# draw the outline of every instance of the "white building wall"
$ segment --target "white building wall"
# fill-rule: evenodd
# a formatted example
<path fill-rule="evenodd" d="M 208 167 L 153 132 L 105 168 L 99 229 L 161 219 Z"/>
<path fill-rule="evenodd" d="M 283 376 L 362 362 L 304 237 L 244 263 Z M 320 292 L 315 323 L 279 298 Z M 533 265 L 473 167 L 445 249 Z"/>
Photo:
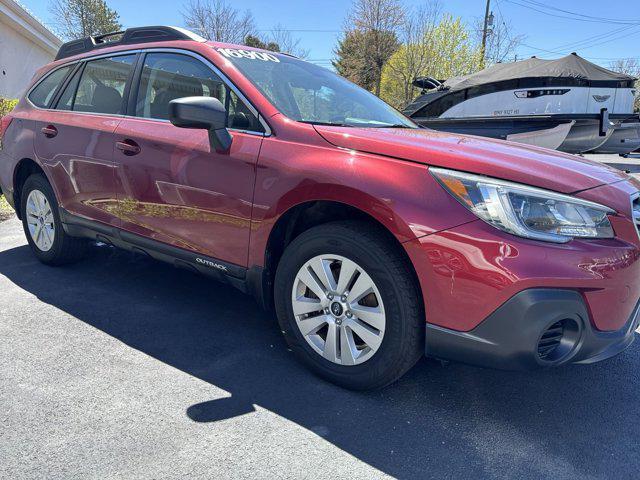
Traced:
<path fill-rule="evenodd" d="M 18 98 L 29 82 L 38 68 L 53 60 L 54 55 L 32 42 L 0 20 L 0 97 L 11 98 Z"/>
<path fill-rule="evenodd" d="M 35 73 L 40 67 L 53 60 L 57 50 L 62 42 L 50 32 L 18 3 L 13 0 L 0 0 L 0 97 L 11 98 L 17 98 L 23 92 Z"/>

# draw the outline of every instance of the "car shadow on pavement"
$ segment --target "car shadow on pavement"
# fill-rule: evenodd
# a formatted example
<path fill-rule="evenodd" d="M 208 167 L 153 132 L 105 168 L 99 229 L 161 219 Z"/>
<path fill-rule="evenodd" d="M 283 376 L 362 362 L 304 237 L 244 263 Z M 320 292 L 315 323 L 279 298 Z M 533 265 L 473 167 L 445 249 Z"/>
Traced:
<path fill-rule="evenodd" d="M 253 301 L 232 288 L 150 260 L 107 247 L 95 247 L 85 261 L 65 268 L 51 268 L 38 264 L 26 246 L 0 252 L 0 274 L 37 297 L 138 350 L 230 393 L 230 397 L 186 406 L 175 415 L 188 415 L 194 422 L 214 422 L 254 411 L 255 406 L 263 407 L 311 431 L 355 457 L 392 476 L 403 478 L 532 477 L 636 477 L 640 454 L 640 421 L 634 410 L 640 398 L 639 370 L 640 344 L 636 342 L 626 353 L 600 364 L 526 373 L 493 371 L 453 363 L 445 366 L 426 358 L 396 384 L 376 392 L 359 393 L 347 391 L 316 378 L 300 365 L 287 349 L 272 314 L 261 311 Z"/>

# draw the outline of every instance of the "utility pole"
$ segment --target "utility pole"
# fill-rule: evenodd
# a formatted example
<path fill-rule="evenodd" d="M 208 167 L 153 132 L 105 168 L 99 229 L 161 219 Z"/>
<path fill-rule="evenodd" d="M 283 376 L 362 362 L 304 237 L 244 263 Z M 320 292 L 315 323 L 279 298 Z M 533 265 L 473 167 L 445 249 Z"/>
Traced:
<path fill-rule="evenodd" d="M 486 0 L 486 8 L 485 12 L 482 38 L 481 47 L 481 68 L 485 68 L 486 47 L 486 43 L 488 31 L 490 10 L 490 0 Z"/>

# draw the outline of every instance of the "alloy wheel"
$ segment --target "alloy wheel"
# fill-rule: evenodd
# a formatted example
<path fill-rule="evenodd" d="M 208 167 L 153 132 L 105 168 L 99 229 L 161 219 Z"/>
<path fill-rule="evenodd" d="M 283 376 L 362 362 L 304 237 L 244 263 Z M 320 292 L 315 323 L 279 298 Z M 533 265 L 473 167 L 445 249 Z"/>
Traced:
<path fill-rule="evenodd" d="M 386 316 L 380 292 L 372 279 L 360 265 L 342 256 L 327 254 L 317 256 L 306 262 L 299 270 L 295 278 L 292 293 L 292 306 L 297 326 L 307 343 L 319 354 L 331 362 L 342 365 L 358 365 L 372 357 L 379 349 L 383 340 L 386 323 Z"/>
<path fill-rule="evenodd" d="M 26 219 L 30 235 L 36 246 L 43 252 L 49 251 L 52 247 L 55 239 L 55 225 L 54 218 L 51 206 L 45 195 L 40 190 L 32 190 L 27 197 L 26 208 Z"/>

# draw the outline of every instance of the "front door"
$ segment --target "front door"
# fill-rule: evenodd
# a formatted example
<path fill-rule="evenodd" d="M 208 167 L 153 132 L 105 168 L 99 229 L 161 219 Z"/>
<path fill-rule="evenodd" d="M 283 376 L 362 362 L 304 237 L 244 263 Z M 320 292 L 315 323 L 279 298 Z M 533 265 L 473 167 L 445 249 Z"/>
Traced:
<path fill-rule="evenodd" d="M 185 54 L 150 51 L 144 58 L 138 88 L 132 90 L 131 108 L 135 110 L 135 118 L 125 118 L 116 129 L 116 179 L 118 191 L 118 214 L 122 222 L 122 228 L 132 233 L 233 264 L 246 267 L 247 260 L 256 165 L 263 135 L 260 123 L 236 94 L 228 88 L 219 76 L 201 60 Z M 228 124 L 232 129 L 233 142 L 230 151 L 221 154 L 211 149 L 207 131 L 178 128 L 168 122 L 168 105 L 171 100 L 190 96 L 213 96 L 221 100 L 229 113 Z"/>

